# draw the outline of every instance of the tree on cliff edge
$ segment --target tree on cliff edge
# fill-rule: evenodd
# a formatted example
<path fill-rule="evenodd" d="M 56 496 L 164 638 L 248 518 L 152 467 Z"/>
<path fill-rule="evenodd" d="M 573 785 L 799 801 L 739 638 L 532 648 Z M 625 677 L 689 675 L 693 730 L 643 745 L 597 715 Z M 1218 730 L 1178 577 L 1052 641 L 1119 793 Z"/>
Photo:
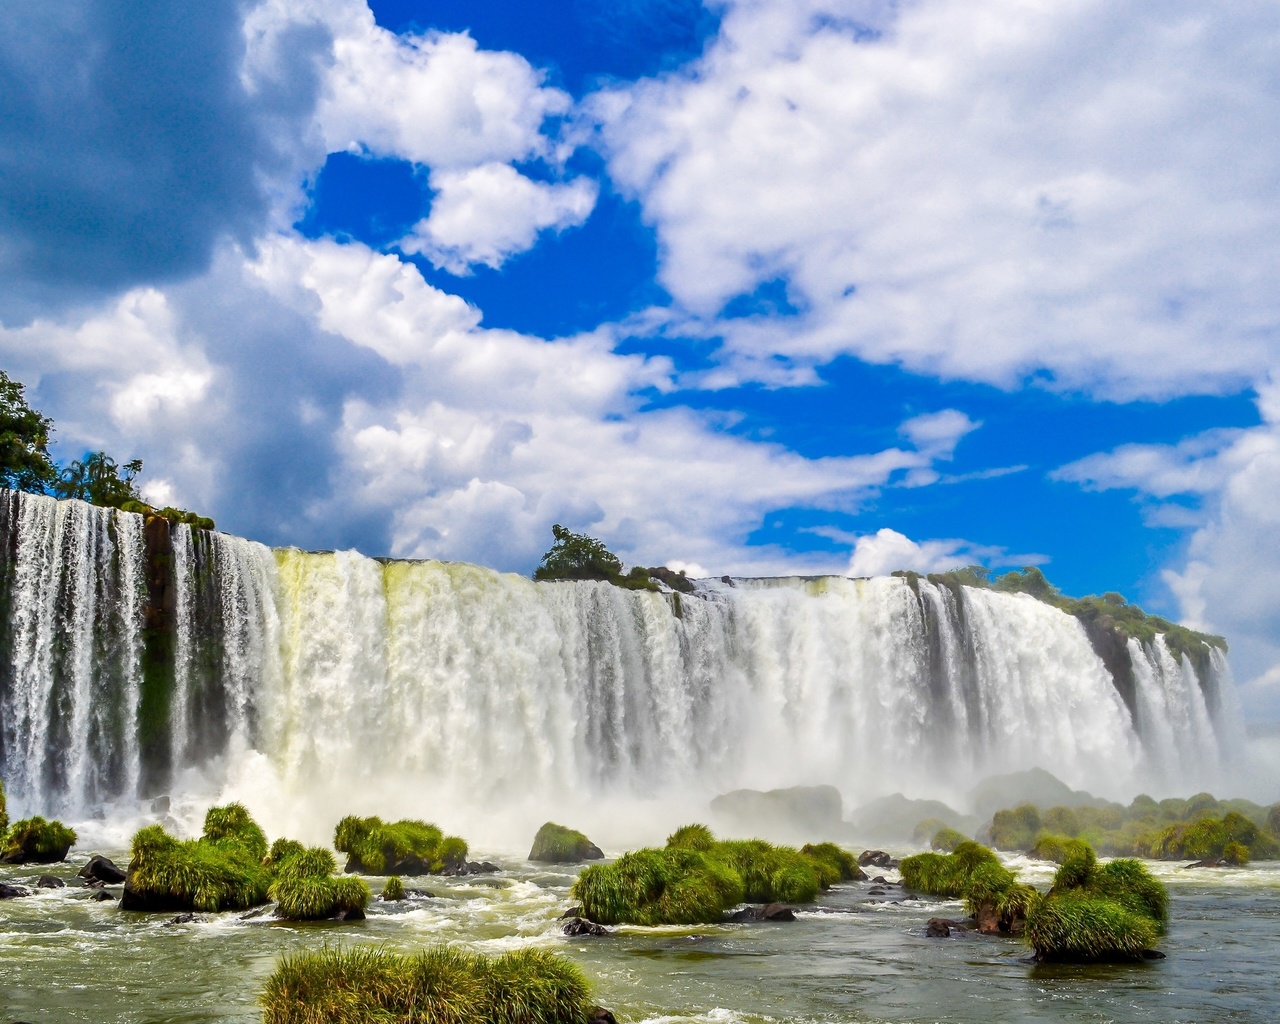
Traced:
<path fill-rule="evenodd" d="M 589 580 L 610 581 L 621 575 L 622 563 L 601 541 L 586 535 L 573 533 L 564 526 L 557 524 L 552 527 L 554 542 L 533 574 L 535 580 Z"/>
<path fill-rule="evenodd" d="M 48 452 L 52 421 L 27 405 L 25 397 L 25 387 L 0 370 L 0 487 L 44 493 L 58 480 L 58 472 Z"/>
<path fill-rule="evenodd" d="M 122 467 L 103 451 L 87 454 L 83 460 L 73 462 L 63 470 L 53 488 L 54 493 L 61 498 L 76 498 L 99 506 L 120 508 L 129 503 L 142 501 L 134 482 L 143 465 L 140 459 L 131 460 Z"/>

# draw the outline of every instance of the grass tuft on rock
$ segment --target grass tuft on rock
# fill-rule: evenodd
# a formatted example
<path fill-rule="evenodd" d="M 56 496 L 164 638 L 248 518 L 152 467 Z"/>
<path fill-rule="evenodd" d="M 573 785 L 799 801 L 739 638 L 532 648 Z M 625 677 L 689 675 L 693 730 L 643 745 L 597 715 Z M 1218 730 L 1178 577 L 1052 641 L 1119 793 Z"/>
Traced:
<path fill-rule="evenodd" d="M 252 818 L 246 808 L 241 803 L 232 803 L 227 805 L 211 807 L 205 817 L 203 836 L 206 841 L 213 843 L 230 843 L 242 849 L 251 856 L 260 861 L 268 856 L 268 844 L 264 831 Z"/>
<path fill-rule="evenodd" d="M 0 862 L 16 864 L 29 863 L 47 864 L 64 860 L 69 849 L 76 842 L 76 832 L 59 821 L 50 821 L 38 816 L 14 822 L 5 834 L 0 832 Z"/>
<path fill-rule="evenodd" d="M 9 825 L 9 818 L 6 807 L 6 799 L 3 780 L 0 780 L 0 847 L 4 845 L 5 838 Z"/>
<path fill-rule="evenodd" d="M 568 960 L 544 950 L 526 949 L 495 957 L 439 946 L 409 957 L 382 949 L 363 947 L 345 951 L 328 949 L 282 957 L 261 998 L 264 1024 L 587 1024 L 592 1010 L 589 987 L 580 970 Z"/>
<path fill-rule="evenodd" d="M 249 908 L 266 902 L 272 873 L 255 854 L 257 846 L 244 847 L 229 835 L 213 841 L 205 837 L 197 840 L 180 841 L 169 835 L 161 825 L 151 825 L 136 833 L 131 844 L 132 857 L 122 907 L 126 909 L 157 910 L 187 909 L 205 912 Z"/>
<path fill-rule="evenodd" d="M 360 818 L 348 815 L 340 821 L 335 831 L 334 847 L 350 856 L 346 870 L 372 874 L 382 874 L 388 871 L 408 875 L 446 872 L 454 870 L 465 864 L 468 848 L 465 840 L 458 837 L 446 837 L 436 825 L 416 820 L 403 820 L 387 824 L 377 817 Z"/>
<path fill-rule="evenodd" d="M 381 895 L 382 900 L 386 902 L 395 902 L 404 900 L 406 897 L 406 892 L 402 881 L 400 877 L 394 875 L 389 877 L 383 888 Z"/>
<path fill-rule="evenodd" d="M 990 864 L 999 867 L 999 860 L 991 850 L 971 840 L 964 840 L 949 854 L 927 852 L 904 858 L 899 867 L 903 884 L 906 888 L 932 895 L 948 898 L 958 898 L 965 896 L 971 875 L 981 866 Z"/>
<path fill-rule="evenodd" d="M 333 878 L 337 866 L 333 856 L 327 849 L 313 847 L 291 852 L 280 862 L 275 879 L 270 886 L 269 897 L 277 902 L 276 916 L 292 921 L 321 920 L 334 917 L 340 912 L 364 911 L 370 898 L 370 890 L 362 879 L 349 877 Z"/>
<path fill-rule="evenodd" d="M 533 862 L 548 863 L 579 863 L 585 860 L 602 858 L 603 854 L 583 833 L 548 821 L 538 831 L 534 839 L 528 859 Z"/>
<path fill-rule="evenodd" d="M 681 826 L 667 838 L 667 847 L 680 847 L 702 851 L 709 851 L 716 843 L 714 835 L 706 825 L 698 823 Z"/>
<path fill-rule="evenodd" d="M 968 837 L 954 828 L 942 827 L 931 837 L 930 845 L 932 850 L 945 853 L 953 852 L 960 844 L 968 841 Z"/>
<path fill-rule="evenodd" d="M 858 880 L 865 880 L 868 875 L 858 866 L 856 857 L 851 853 L 830 842 L 817 844 L 807 844 L 801 848 L 800 853 L 807 858 L 817 874 L 824 889 L 843 881 Z"/>

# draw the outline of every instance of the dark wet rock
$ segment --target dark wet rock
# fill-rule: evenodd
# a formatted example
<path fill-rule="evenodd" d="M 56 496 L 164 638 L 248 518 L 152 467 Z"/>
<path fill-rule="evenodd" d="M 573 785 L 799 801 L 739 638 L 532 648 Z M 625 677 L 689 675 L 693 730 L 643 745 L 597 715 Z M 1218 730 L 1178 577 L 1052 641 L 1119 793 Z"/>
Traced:
<path fill-rule="evenodd" d="M 167 814 L 171 808 L 171 798 L 167 795 L 162 795 L 152 800 L 150 807 L 151 813 L 156 814 Z"/>
<path fill-rule="evenodd" d="M 172 914 L 186 912 L 191 909 L 191 901 L 162 892 L 141 891 L 134 887 L 131 879 L 127 879 L 121 897 L 121 909 L 131 911 Z M 99 887 L 102 883 L 96 883 Z"/>
<path fill-rule="evenodd" d="M 115 901 L 116 897 L 111 893 L 104 889 L 100 889 L 95 891 L 91 899 L 98 902 Z"/>
<path fill-rule="evenodd" d="M 868 895 L 874 896 L 887 894 L 887 890 L 878 886 L 868 889 Z"/>
<path fill-rule="evenodd" d="M 610 934 L 608 929 L 594 922 L 579 917 L 575 917 L 563 926 L 563 933 L 567 936 L 601 936 Z"/>
<path fill-rule="evenodd" d="M 579 906 L 573 906 L 563 913 L 560 919 L 563 920 L 582 916 L 582 908 Z"/>
<path fill-rule="evenodd" d="M 1142 951 L 1141 956 L 1144 960 L 1162 960 L 1167 958 L 1166 954 L 1158 950 L 1151 949 Z"/>
<path fill-rule="evenodd" d="M 761 906 L 747 906 L 733 913 L 726 919 L 731 922 L 770 921 L 795 921 L 796 917 L 793 909 L 785 905 L 777 903 L 772 903 Z"/>
<path fill-rule="evenodd" d="M 121 884 L 125 882 L 127 876 L 126 872 L 108 858 L 95 854 L 78 873 L 78 877 L 84 878 L 89 882 L 97 881 L 107 884 Z"/>
<path fill-rule="evenodd" d="M 1196 862 L 1185 865 L 1183 869 L 1200 868 L 1217 868 L 1230 866 L 1226 860 L 1215 858 L 1207 858 Z"/>
<path fill-rule="evenodd" d="M 100 880 L 95 879 L 85 883 L 85 888 L 94 889 L 100 889 L 104 888 L 106 883 Z"/>
<path fill-rule="evenodd" d="M 871 866 L 894 869 L 899 863 L 883 850 L 865 850 L 858 856 L 858 864 L 861 867 Z"/>
<path fill-rule="evenodd" d="M 612 1012 L 602 1007 L 597 1006 L 592 1008 L 588 1017 L 588 1024 L 617 1024 L 616 1019 Z"/>
<path fill-rule="evenodd" d="M 362 908 L 355 907 L 347 910 L 341 910 L 333 916 L 332 920 L 339 921 L 361 921 L 366 919 L 366 914 Z"/>
<path fill-rule="evenodd" d="M 0 883 L 0 900 L 7 899 L 20 898 L 32 895 L 30 891 L 21 887 Z"/>
<path fill-rule="evenodd" d="M 886 880 L 884 876 L 879 875 L 870 880 L 873 884 L 882 885 L 887 885 L 891 884 Z"/>
<path fill-rule="evenodd" d="M 535 835 L 528 858 L 532 863 L 573 864 L 604 858 L 604 853 L 581 832 L 552 822 L 546 822 Z"/>
<path fill-rule="evenodd" d="M 926 937 L 949 937 L 951 933 L 950 926 L 946 920 L 939 918 L 931 918 L 926 925 L 925 933 Z"/>
<path fill-rule="evenodd" d="M 41 876 L 37 884 L 37 888 L 53 889 L 66 887 L 65 881 L 60 877 L 49 874 L 46 874 Z"/>
<path fill-rule="evenodd" d="M 407 888 L 405 892 L 406 898 L 413 898 L 432 899 L 437 898 L 436 893 L 426 890 L 411 888 Z"/>
<path fill-rule="evenodd" d="M 252 920 L 263 916 L 273 909 L 269 906 L 262 906 L 249 911 L 239 916 L 238 920 Z M 194 915 L 179 915 L 179 917 L 188 916 L 194 917 Z M 178 923 L 176 917 L 171 923 Z"/>
<path fill-rule="evenodd" d="M 201 920 L 195 913 L 187 912 L 175 916 L 165 923 L 166 927 L 193 923 Z M 249 915 L 241 916 L 242 920 Z"/>

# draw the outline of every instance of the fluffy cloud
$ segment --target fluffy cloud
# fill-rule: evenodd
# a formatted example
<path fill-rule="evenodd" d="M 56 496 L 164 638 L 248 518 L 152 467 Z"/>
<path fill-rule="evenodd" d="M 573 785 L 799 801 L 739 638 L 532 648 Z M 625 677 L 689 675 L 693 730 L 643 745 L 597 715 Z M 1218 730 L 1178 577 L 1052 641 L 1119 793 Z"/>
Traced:
<path fill-rule="evenodd" d="M 1003 550 L 975 545 L 960 539 L 929 540 L 917 542 L 892 529 L 882 528 L 873 534 L 857 537 L 854 543 L 854 550 L 849 562 L 848 575 L 862 577 L 886 575 L 897 570 L 910 570 L 922 573 L 942 572 L 1004 556 Z"/>
<path fill-rule="evenodd" d="M 638 196 L 663 245 L 662 281 L 694 320 L 682 330 L 724 335 L 731 363 L 742 376 L 777 377 L 778 353 L 804 365 L 845 353 L 938 375 L 1015 385 L 1029 377 L 1118 399 L 1235 389 L 1264 374 L 1280 353 L 1280 298 L 1272 268 L 1280 264 L 1280 181 L 1273 125 L 1280 113 L 1271 57 L 1280 41 L 1280 10 L 1264 4 L 1131 3 L 928 0 L 910 4 L 737 0 L 728 4 L 721 34 L 694 68 L 604 93 L 594 101 L 614 179 Z M 728 300 L 783 279 L 800 314 L 790 317 L 719 318 Z"/>
<path fill-rule="evenodd" d="M 1150 519 L 1192 527 L 1186 550 L 1163 577 L 1180 604 L 1184 621 L 1193 626 L 1226 635 L 1233 646 L 1233 662 L 1246 684 L 1243 695 L 1251 711 L 1274 717 L 1280 713 L 1280 691 L 1273 684 L 1280 667 L 1280 603 L 1276 597 L 1280 565 L 1280 447 L 1280 391 L 1269 385 L 1260 393 L 1259 406 L 1265 423 L 1247 430 L 1211 431 L 1175 445 L 1126 445 L 1063 467 L 1055 475 L 1094 489 L 1129 489 L 1148 506 Z"/>
<path fill-rule="evenodd" d="M 598 190 L 595 182 L 580 178 L 563 184 L 534 182 L 506 164 L 491 163 L 461 171 L 434 171 L 429 182 L 436 193 L 428 217 L 416 225 L 411 235 L 400 243 L 404 251 L 422 253 L 436 265 L 456 274 L 465 273 L 472 264 L 483 264 L 497 269 L 510 256 L 531 249 L 541 231 L 552 229 L 559 231 L 582 224 L 593 210 Z"/>

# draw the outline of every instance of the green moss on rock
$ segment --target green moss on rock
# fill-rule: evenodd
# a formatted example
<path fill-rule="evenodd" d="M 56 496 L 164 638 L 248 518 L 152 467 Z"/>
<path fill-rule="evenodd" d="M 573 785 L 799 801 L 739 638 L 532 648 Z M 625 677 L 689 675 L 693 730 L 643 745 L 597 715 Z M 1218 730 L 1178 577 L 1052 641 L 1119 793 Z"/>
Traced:
<path fill-rule="evenodd" d="M 603 853 L 583 833 L 548 821 L 538 831 L 535 837 L 528 857 L 529 861 L 545 863 L 576 863 L 603 858 Z"/>
<path fill-rule="evenodd" d="M 370 897 L 370 890 L 362 879 L 350 877 L 334 877 L 336 863 L 331 853 L 324 848 L 314 847 L 289 851 L 280 862 L 268 894 L 277 904 L 276 915 L 287 920 L 299 921 L 328 919 L 341 914 L 351 917 L 362 917 Z"/>

